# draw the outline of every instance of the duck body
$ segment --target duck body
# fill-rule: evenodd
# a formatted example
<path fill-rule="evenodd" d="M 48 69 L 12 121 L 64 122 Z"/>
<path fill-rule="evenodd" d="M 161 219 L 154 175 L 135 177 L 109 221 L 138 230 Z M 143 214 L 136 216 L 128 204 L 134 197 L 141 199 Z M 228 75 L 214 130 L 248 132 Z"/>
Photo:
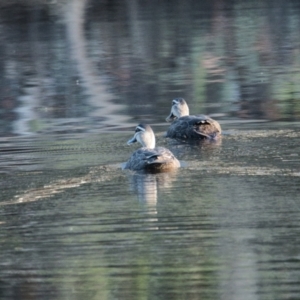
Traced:
<path fill-rule="evenodd" d="M 138 149 L 134 152 L 126 163 L 124 169 L 128 169 L 140 171 L 142 170 L 152 172 L 163 172 L 178 168 L 180 165 L 179 161 L 178 161 L 171 151 L 163 147 L 155 147 L 155 136 L 150 126 L 143 124 L 139 124 L 136 128 L 134 137 L 128 141 L 127 144 L 131 144 L 135 142 L 140 142 L 143 147 Z"/>
<path fill-rule="evenodd" d="M 142 147 L 134 152 L 129 159 L 125 165 L 125 169 L 138 170 L 143 170 L 153 172 L 162 172 L 174 169 L 180 167 L 180 163 L 179 162 L 172 153 L 171 151 L 163 147 L 157 147 L 153 149 L 145 148 L 147 147 Z"/>
<path fill-rule="evenodd" d="M 213 140 L 219 138 L 221 133 L 220 126 L 216 121 L 205 115 L 198 115 L 196 116 L 192 115 L 190 116 L 184 116 L 177 119 L 171 124 L 167 132 L 166 137 L 178 139 L 190 140 L 209 139 Z"/>
<path fill-rule="evenodd" d="M 195 140 L 208 139 L 215 140 L 219 138 L 221 134 L 221 127 L 218 122 L 214 120 L 208 116 L 204 115 L 189 115 L 189 109 L 186 102 L 183 98 L 177 98 L 172 101 L 172 106 L 170 115 L 165 119 L 168 121 L 173 121 L 170 126 L 166 134 L 166 137 L 178 139 L 189 140 Z"/>

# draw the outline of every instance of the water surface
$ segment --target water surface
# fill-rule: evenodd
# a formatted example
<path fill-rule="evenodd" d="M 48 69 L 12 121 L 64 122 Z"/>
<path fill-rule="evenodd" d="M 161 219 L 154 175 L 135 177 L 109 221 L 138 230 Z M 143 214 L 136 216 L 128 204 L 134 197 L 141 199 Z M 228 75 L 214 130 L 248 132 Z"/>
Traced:
<path fill-rule="evenodd" d="M 169 146 L 184 162 L 185 166 L 176 172 L 157 174 L 139 174 L 121 171 L 121 163 L 127 159 L 133 149 L 127 147 L 119 134 L 100 135 L 71 140 L 66 144 L 55 141 L 39 149 L 39 141 L 34 151 L 15 150 L 13 156 L 17 161 L 25 158 L 27 166 L 12 162 L 1 163 L 7 168 L 1 175 L 2 188 L 1 205 L 1 288 L 4 299 L 23 297 L 46 297 L 64 299 L 72 296 L 98 298 L 135 298 L 146 297 L 163 299 L 171 295 L 175 297 L 236 298 L 263 298 L 268 295 L 275 299 L 295 297 L 299 294 L 299 246 L 298 239 L 300 214 L 298 200 L 300 171 L 298 138 L 300 133 L 294 129 L 251 129 L 237 130 L 223 137 L 221 144 L 181 145 L 169 143 L 159 134 L 158 142 L 162 145 Z"/>
<path fill-rule="evenodd" d="M 300 236 L 299 182 L 300 178 L 299 119 L 299 4 L 292 1 L 233 1 L 194 1 L 157 3 L 152 1 L 91 1 L 37 2 L 1 1 L 0 8 L 0 120 L 0 251 L 0 299 L 298 299 L 300 295 Z M 168 127 L 164 120 L 169 113 L 171 100 L 180 96 L 187 99 L 192 113 L 207 113 L 220 121 L 224 133 L 220 142 L 187 144 L 165 139 L 164 133 Z M 125 145 L 140 121 L 151 123 L 157 137 L 157 144 L 170 148 L 182 163 L 182 168 L 174 172 L 159 174 L 141 174 L 125 171 L 121 167 L 138 145 Z"/>

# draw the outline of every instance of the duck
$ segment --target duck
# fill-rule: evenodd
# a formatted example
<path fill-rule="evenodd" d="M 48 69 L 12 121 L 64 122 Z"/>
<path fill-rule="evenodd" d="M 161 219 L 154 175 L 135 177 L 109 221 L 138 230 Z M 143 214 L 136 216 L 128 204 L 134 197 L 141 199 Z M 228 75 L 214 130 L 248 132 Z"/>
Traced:
<path fill-rule="evenodd" d="M 177 98 L 172 100 L 172 104 L 171 111 L 169 115 L 166 119 L 167 122 L 172 122 L 166 134 L 166 137 L 184 140 L 204 140 L 202 139 L 217 140 L 221 135 L 221 127 L 219 123 L 206 115 L 189 115 L 189 108 L 186 102 L 183 98 Z"/>
<path fill-rule="evenodd" d="M 155 147 L 155 135 L 150 125 L 146 124 L 140 124 L 136 126 L 134 136 L 128 140 L 127 145 L 130 145 L 136 142 L 138 142 L 143 146 L 134 152 L 126 163 L 124 169 L 125 169 L 155 172 L 163 172 L 172 170 L 180 167 L 180 163 L 171 151 L 166 148 L 162 147 Z"/>

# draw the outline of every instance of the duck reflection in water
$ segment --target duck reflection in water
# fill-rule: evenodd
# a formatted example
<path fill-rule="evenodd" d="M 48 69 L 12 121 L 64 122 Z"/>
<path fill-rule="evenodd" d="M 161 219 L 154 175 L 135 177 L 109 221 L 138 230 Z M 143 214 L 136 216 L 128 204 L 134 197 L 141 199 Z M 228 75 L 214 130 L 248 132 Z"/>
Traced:
<path fill-rule="evenodd" d="M 130 189 L 136 194 L 137 194 L 139 202 L 141 206 L 143 213 L 145 213 L 150 217 L 145 219 L 147 223 L 147 229 L 153 229 L 157 230 L 158 228 L 156 224 L 158 220 L 156 216 L 157 212 L 157 204 L 158 198 L 160 193 L 165 193 L 171 190 L 173 181 L 176 180 L 177 171 L 175 169 L 174 171 L 154 174 L 150 173 L 141 172 L 133 173 L 129 172 L 128 175 L 130 185 Z"/>
<path fill-rule="evenodd" d="M 167 190 L 172 187 L 172 183 L 176 178 L 177 173 L 175 169 L 174 171 L 170 172 L 158 173 L 154 174 L 150 173 L 128 173 L 128 177 L 130 181 L 130 185 L 131 189 L 137 193 L 140 203 L 146 204 L 154 207 L 157 203 L 157 196 L 159 190 Z"/>
<path fill-rule="evenodd" d="M 166 137 L 183 140 L 216 140 L 220 138 L 221 134 L 221 127 L 219 123 L 211 118 L 205 115 L 189 115 L 189 110 L 188 106 L 186 102 L 183 98 L 177 98 L 172 101 L 171 111 L 169 115 L 166 119 L 167 122 L 172 122 L 166 134 Z"/>
<path fill-rule="evenodd" d="M 190 157 L 198 156 L 201 152 L 201 159 L 210 159 L 219 156 L 220 154 L 222 143 L 222 138 L 220 138 L 216 140 L 201 139 L 203 140 L 186 140 L 170 139 L 168 142 L 169 148 L 175 156 L 179 159 L 181 163 L 181 167 L 187 166 L 184 160 Z"/>
<path fill-rule="evenodd" d="M 152 129 L 149 125 L 144 124 L 140 124 L 136 127 L 134 136 L 127 142 L 128 146 L 138 141 L 142 146 L 142 147 L 134 152 L 129 159 L 125 165 L 124 169 L 128 169 L 140 171 L 157 172 L 164 172 L 176 169 L 180 167 L 180 163 L 170 150 L 163 147 L 155 147 L 155 137 L 154 133 Z"/>

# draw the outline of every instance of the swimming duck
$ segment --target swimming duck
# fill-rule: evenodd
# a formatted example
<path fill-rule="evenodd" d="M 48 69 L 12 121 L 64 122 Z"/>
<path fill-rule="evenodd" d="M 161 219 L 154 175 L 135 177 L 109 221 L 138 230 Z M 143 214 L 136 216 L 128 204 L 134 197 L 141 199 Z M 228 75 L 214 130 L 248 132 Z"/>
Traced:
<path fill-rule="evenodd" d="M 155 137 L 154 133 L 152 129 L 149 125 L 144 124 L 140 124 L 136 127 L 134 136 L 127 142 L 128 146 L 138 141 L 143 147 L 134 152 L 127 162 L 124 168 L 134 170 L 142 170 L 156 172 L 161 172 L 171 170 L 180 167 L 180 163 L 176 158 L 171 151 L 163 147 L 155 147 Z"/>
<path fill-rule="evenodd" d="M 172 106 L 170 114 L 166 119 L 167 122 L 173 121 L 168 130 L 166 136 L 167 137 L 179 139 L 209 139 L 214 140 L 218 138 L 221 134 L 221 128 L 218 122 L 205 115 L 189 115 L 189 110 L 188 106 L 186 102 L 183 98 L 177 98 L 172 101 Z"/>

